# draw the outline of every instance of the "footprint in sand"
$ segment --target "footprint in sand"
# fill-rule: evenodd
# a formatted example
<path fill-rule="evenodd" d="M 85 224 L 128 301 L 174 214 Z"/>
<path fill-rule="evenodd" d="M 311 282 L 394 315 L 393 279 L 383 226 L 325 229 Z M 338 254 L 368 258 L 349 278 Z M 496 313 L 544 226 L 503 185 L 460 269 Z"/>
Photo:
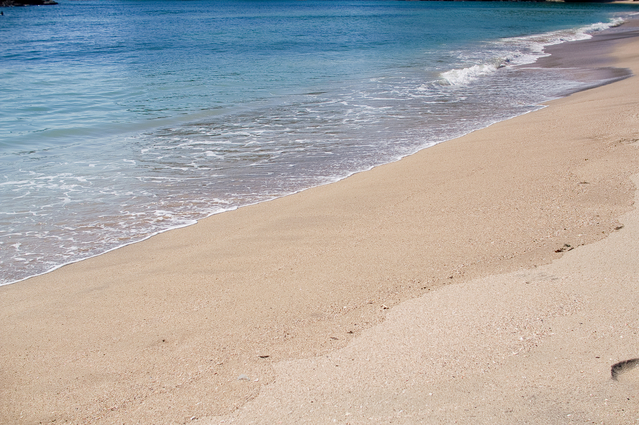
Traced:
<path fill-rule="evenodd" d="M 639 368 L 636 367 L 639 366 L 639 358 L 635 358 L 615 363 L 611 368 L 611 376 L 613 380 L 618 381 L 630 381 L 634 382 L 639 383 Z"/>

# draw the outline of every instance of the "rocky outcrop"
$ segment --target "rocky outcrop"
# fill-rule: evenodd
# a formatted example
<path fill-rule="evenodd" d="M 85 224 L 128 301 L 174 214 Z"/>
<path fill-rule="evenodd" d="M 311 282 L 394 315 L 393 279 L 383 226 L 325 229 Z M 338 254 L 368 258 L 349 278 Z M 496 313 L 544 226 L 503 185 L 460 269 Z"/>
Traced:
<path fill-rule="evenodd" d="M 53 0 L 0 0 L 0 7 L 22 6 L 39 5 L 54 5 L 59 4 Z"/>

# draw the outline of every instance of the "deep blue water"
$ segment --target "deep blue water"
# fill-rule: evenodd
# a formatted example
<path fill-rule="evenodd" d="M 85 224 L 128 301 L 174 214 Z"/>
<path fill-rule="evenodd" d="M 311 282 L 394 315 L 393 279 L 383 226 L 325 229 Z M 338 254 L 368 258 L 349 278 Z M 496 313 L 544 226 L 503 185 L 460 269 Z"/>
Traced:
<path fill-rule="evenodd" d="M 140 240 L 164 230 L 189 224 L 205 216 L 334 181 L 507 118 L 538 109 L 539 103 L 593 82 L 571 80 L 569 71 L 537 69 L 534 64 L 546 45 L 580 39 L 619 23 L 634 8 L 621 5 L 457 2 L 351 1 L 59 0 L 59 6 L 4 8 L 0 23 L 0 284 L 9 283 Z"/>

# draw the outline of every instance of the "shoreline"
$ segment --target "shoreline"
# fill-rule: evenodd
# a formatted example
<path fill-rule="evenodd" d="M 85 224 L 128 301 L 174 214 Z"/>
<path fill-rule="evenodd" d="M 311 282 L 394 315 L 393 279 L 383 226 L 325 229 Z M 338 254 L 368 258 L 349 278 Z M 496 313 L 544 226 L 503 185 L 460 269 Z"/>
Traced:
<path fill-rule="evenodd" d="M 577 247 L 601 240 L 620 226 L 616 219 L 632 209 L 635 187 L 628 177 L 636 172 L 639 157 L 630 142 L 638 137 L 631 127 L 633 105 L 631 78 L 550 102 L 549 107 L 508 120 L 338 182 L 211 217 L 195 225 L 160 235 L 1 289 L 3 335 L 8 335 L 0 353 L 4 381 L 0 394 L 8 403 L 0 420 L 21 423 L 67 421 L 74 423 L 153 422 L 173 423 L 231 412 L 253 398 L 276 377 L 276 365 L 285 360 L 314 357 L 345 347 L 353 338 L 382 321 L 391 307 L 446 285 L 547 264 L 560 257 L 563 246 Z M 638 44 L 637 38 L 623 41 L 623 46 Z M 631 55 L 626 51 L 623 61 L 631 62 Z"/>
<path fill-rule="evenodd" d="M 204 418 L 195 422 L 205 425 L 235 423 L 267 424 L 272 423 L 423 423 L 498 424 L 527 423 L 591 423 L 624 424 L 639 421 L 639 406 L 636 393 L 639 388 L 639 324 L 637 280 L 639 273 L 639 207 L 639 173 L 630 177 L 634 185 L 634 202 L 613 232 L 596 242 L 577 247 L 567 244 L 555 251 L 565 254 L 549 263 L 502 274 L 495 274 L 443 287 L 436 291 L 402 303 L 391 310 L 383 323 L 366 330 L 345 347 L 321 356 L 280 362 L 275 365 L 277 379 L 241 409 L 224 416 Z M 576 98 L 550 102 L 549 109 L 601 101 L 607 97 L 594 91 L 576 93 Z M 639 65 L 636 49 L 639 39 L 614 49 L 626 63 L 631 60 L 635 80 Z M 635 158 L 639 143 L 639 134 L 635 130 L 630 138 L 618 140 L 633 147 Z M 620 96 L 621 110 L 627 110 L 637 102 Z M 628 124 L 639 122 L 639 115 L 634 114 Z M 614 108 L 608 97 L 609 112 Z"/>
<path fill-rule="evenodd" d="M 143 230 L 141 239 L 131 240 L 127 237 L 117 238 L 122 245 L 114 246 L 110 243 L 103 247 L 96 253 L 92 247 L 86 248 L 85 252 L 93 252 L 89 255 L 82 258 L 74 258 L 73 254 L 68 257 L 63 263 L 52 265 L 53 261 L 43 261 L 43 263 L 47 263 L 50 269 L 37 271 L 31 270 L 30 275 L 19 277 L 12 275 L 11 279 L 15 280 L 0 282 L 0 286 L 10 285 L 49 273 L 58 269 L 72 264 L 90 259 L 127 246 L 145 241 L 162 233 L 175 230 L 193 225 L 200 221 L 212 216 L 253 205 L 255 203 L 266 202 L 316 187 L 316 186 L 303 187 L 291 192 L 276 194 L 273 198 L 260 201 L 244 203 L 213 212 L 209 211 L 203 211 L 201 216 L 188 218 L 190 223 L 173 224 L 171 227 L 160 229 L 154 229 L 150 234 Z M 599 67 L 596 70 L 602 74 L 597 77 L 591 77 L 595 79 L 603 78 L 603 80 L 584 88 L 578 89 L 570 89 L 563 93 L 558 94 L 555 96 L 563 97 L 567 96 L 576 91 L 585 90 L 601 85 L 608 84 L 616 80 L 626 78 L 625 70 L 609 67 L 605 68 Z M 326 184 L 330 184 L 348 178 L 354 174 L 368 171 L 373 168 L 389 163 L 396 162 L 407 156 L 413 155 L 416 151 L 411 151 L 413 152 L 385 158 L 383 163 L 373 165 L 371 167 L 337 175 L 330 177 L 331 182 L 326 182 L 319 184 L 321 186 Z M 542 57 L 537 62 L 530 64 L 516 66 L 515 69 L 519 68 L 524 69 L 531 67 L 536 68 L 540 62 L 549 59 L 546 57 Z M 486 121 L 480 126 L 474 129 L 463 130 L 465 131 L 472 132 L 480 130 L 493 124 L 499 121 Z M 558 45 L 553 45 L 547 46 L 547 49 L 555 49 L 565 44 L 565 42 Z M 459 133 L 454 137 L 450 134 L 445 137 L 457 138 L 469 133 Z M 432 147 L 433 144 L 443 143 L 451 139 L 435 142 L 427 147 Z M 537 108 L 543 108 L 542 104 L 530 104 Z M 543 67 L 553 68 L 552 64 L 548 65 L 540 65 Z M 589 62 L 586 60 L 582 60 L 579 66 Z M 596 34 L 596 38 L 601 38 L 601 34 Z M 518 112 L 522 115 L 530 112 Z M 48 258 L 46 254 L 42 254 L 43 258 Z M 15 265 L 8 266 L 13 270 Z M 419 150 L 428 148 L 422 146 Z M 33 256 L 35 252 L 31 252 L 29 255 Z M 567 42 L 571 44 L 579 42 Z M 58 236 L 64 238 L 64 234 Z M 591 72 L 594 72 L 591 65 Z M 514 117 L 504 118 L 511 119 Z M 66 237 L 70 237 L 67 233 Z M 603 51 L 600 47 L 599 50 Z"/>

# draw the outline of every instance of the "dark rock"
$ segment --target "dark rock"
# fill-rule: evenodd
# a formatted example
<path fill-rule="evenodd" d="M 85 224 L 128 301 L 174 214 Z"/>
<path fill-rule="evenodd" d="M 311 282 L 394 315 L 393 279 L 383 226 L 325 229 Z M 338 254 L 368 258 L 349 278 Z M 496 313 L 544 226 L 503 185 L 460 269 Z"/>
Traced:
<path fill-rule="evenodd" d="M 37 5 L 57 5 L 58 3 L 53 0 L 0 0 L 0 7 L 26 6 Z"/>

